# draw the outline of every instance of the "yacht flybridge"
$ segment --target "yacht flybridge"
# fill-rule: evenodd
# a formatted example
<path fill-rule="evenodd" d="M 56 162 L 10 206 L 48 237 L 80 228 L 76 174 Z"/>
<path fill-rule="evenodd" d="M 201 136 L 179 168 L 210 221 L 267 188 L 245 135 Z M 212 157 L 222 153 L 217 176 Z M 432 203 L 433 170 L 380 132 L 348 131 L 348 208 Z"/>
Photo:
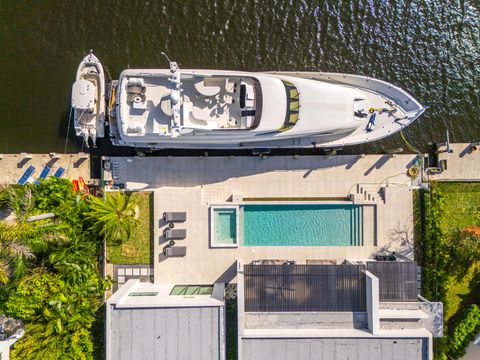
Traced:
<path fill-rule="evenodd" d="M 170 62 L 170 69 L 127 69 L 122 72 L 118 81 L 112 83 L 109 99 L 110 134 L 114 145 L 153 149 L 172 148 L 228 149 L 238 148 L 317 147 L 334 148 L 374 141 L 390 135 L 409 125 L 425 111 L 424 107 L 404 90 L 383 81 L 361 76 L 341 74 L 310 72 L 279 72 L 261 73 L 215 70 L 181 70 L 176 62 Z"/>

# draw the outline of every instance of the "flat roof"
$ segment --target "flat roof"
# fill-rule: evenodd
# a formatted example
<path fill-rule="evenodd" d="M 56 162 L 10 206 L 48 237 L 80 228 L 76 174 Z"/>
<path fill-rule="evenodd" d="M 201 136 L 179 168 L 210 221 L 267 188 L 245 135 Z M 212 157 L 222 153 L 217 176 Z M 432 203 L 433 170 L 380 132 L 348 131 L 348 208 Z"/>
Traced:
<path fill-rule="evenodd" d="M 161 359 L 190 360 L 194 354 L 195 359 L 214 360 L 225 360 L 225 314 L 224 303 L 210 295 L 191 295 L 187 296 L 169 295 L 174 285 L 158 285 L 150 283 L 143 283 L 136 280 L 128 280 L 107 302 L 106 331 L 106 338 L 107 360 Z M 132 293 L 142 293 L 154 296 L 131 296 Z"/>
<path fill-rule="evenodd" d="M 372 360 L 382 360 L 386 359 L 393 360 L 427 360 L 429 352 L 429 344 L 427 338 L 312 338 L 308 339 L 302 338 L 291 339 L 279 338 L 262 338 L 258 339 L 252 338 L 241 339 L 242 345 L 242 351 L 240 360 L 275 359 L 278 360 L 301 359 L 305 360 L 324 359 L 338 360 L 343 359 Z"/>
<path fill-rule="evenodd" d="M 218 306 L 223 306 L 224 302 L 215 298 L 211 295 L 170 295 L 171 292 L 175 285 L 173 284 L 155 284 L 148 282 L 141 282 L 137 280 L 130 280 L 107 300 L 117 308 L 123 308 L 162 307 L 167 307 Z M 144 296 L 140 295 L 143 292 Z"/>

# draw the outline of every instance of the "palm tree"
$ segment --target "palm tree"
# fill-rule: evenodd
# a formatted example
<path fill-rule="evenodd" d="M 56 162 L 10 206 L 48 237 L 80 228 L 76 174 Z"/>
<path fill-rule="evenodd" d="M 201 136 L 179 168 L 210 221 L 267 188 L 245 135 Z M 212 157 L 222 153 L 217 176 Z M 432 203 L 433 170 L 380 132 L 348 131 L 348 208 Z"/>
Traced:
<path fill-rule="evenodd" d="M 90 197 L 90 211 L 84 214 L 93 222 L 92 230 L 103 235 L 107 243 L 120 243 L 129 239 L 133 230 L 138 223 L 136 216 L 137 201 L 129 195 L 119 192 L 106 193 L 104 198 Z"/>
<path fill-rule="evenodd" d="M 0 207 L 14 213 L 16 218 L 20 220 L 24 220 L 27 214 L 34 208 L 35 200 L 32 193 L 31 189 L 27 188 L 16 188 L 12 186 L 8 186 L 1 190 L 0 203 Z"/>
<path fill-rule="evenodd" d="M 12 222 L 0 221 L 0 282 L 5 283 L 12 279 L 18 280 L 26 273 L 28 262 L 35 258 L 35 254 L 45 252 L 50 244 L 65 242 L 67 238 L 64 232 L 64 226 L 60 224 L 49 222 L 30 223 L 26 222 Z"/>

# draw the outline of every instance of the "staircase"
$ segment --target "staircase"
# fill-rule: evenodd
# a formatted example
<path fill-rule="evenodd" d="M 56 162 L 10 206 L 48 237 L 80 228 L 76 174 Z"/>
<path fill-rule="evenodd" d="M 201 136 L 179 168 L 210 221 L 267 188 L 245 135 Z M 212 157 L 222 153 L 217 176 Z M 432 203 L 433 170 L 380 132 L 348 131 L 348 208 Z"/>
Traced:
<path fill-rule="evenodd" d="M 352 239 L 352 246 L 363 246 L 364 242 L 364 232 L 363 225 L 364 221 L 363 216 L 364 207 L 360 205 L 354 205 L 352 209 L 352 214 L 351 218 L 352 224 L 351 223 Z"/>
<path fill-rule="evenodd" d="M 376 184 L 356 184 L 356 194 L 359 195 L 361 202 L 378 203 L 385 203 L 384 187 Z"/>
<path fill-rule="evenodd" d="M 213 185 L 201 186 L 201 203 L 204 205 L 209 205 L 225 201 L 225 192 L 224 185 L 222 184 L 217 184 Z"/>

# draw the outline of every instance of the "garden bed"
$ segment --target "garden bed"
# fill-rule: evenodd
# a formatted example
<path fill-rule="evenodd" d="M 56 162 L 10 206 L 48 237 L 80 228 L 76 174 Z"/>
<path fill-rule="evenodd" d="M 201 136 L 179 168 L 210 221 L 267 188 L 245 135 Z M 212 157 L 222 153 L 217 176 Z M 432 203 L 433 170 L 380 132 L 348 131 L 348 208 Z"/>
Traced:
<path fill-rule="evenodd" d="M 107 245 L 107 262 L 113 264 L 148 264 L 152 263 L 152 235 L 153 213 L 153 197 L 151 192 L 133 192 L 130 196 L 138 202 L 138 218 L 139 222 L 133 231 L 129 240 L 117 245 Z"/>

